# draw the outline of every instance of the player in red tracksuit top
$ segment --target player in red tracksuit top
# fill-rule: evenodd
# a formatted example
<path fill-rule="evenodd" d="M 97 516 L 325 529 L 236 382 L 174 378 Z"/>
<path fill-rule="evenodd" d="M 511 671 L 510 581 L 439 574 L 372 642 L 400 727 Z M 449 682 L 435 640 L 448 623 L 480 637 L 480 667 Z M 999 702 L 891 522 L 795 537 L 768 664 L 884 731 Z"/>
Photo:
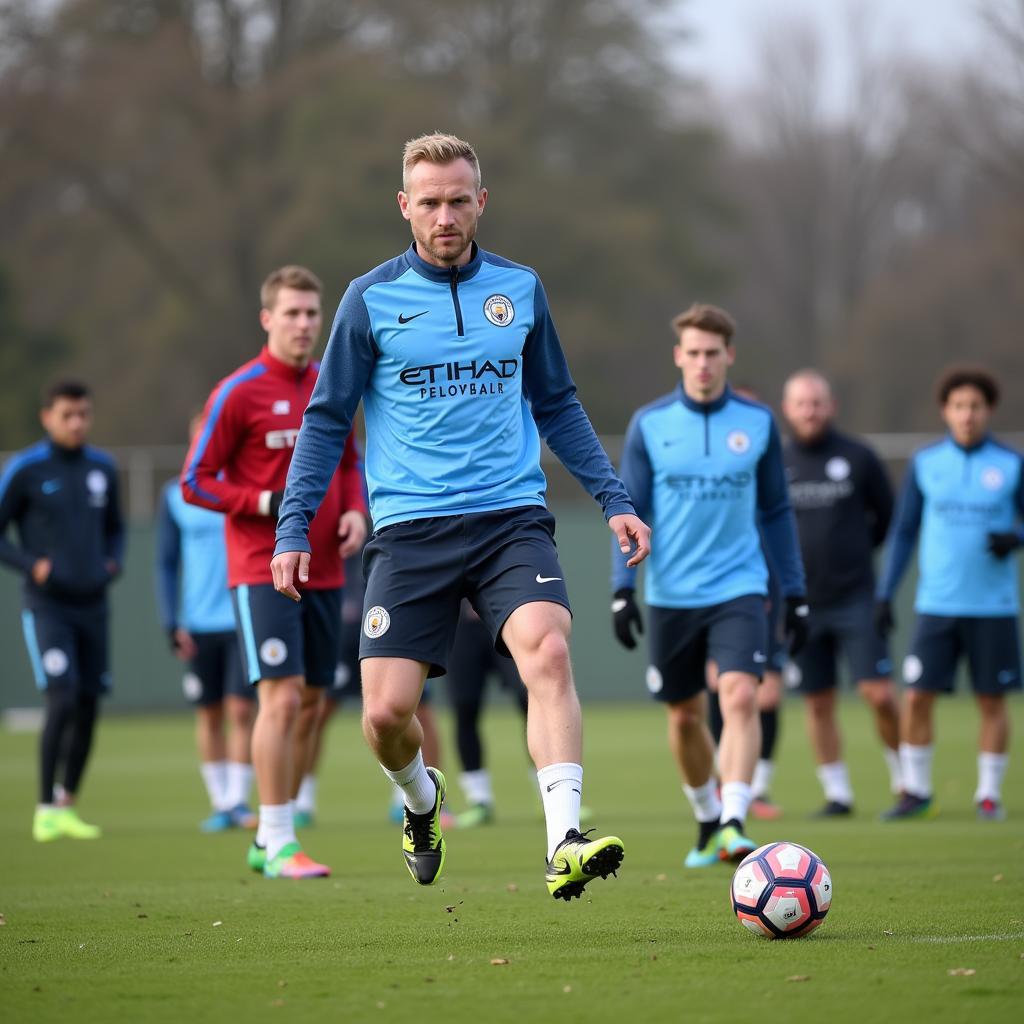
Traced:
<path fill-rule="evenodd" d="M 273 272 L 262 286 L 260 322 L 268 336 L 263 353 L 220 382 L 207 400 L 203 425 L 192 444 L 182 472 L 182 491 L 187 501 L 227 514 L 228 583 L 231 588 L 239 637 L 250 682 L 258 686 L 259 709 L 253 733 L 252 756 L 260 797 L 259 831 L 247 857 L 250 867 L 268 877 L 306 878 L 329 875 L 329 868 L 308 858 L 295 839 L 292 804 L 309 759 L 309 739 L 324 691 L 333 681 L 339 651 L 340 605 L 344 558 L 358 550 L 366 537 L 366 509 L 357 452 L 350 435 L 325 497 L 310 527 L 310 541 L 318 559 L 298 604 L 274 590 L 270 568 L 277 515 L 295 440 L 318 373 L 311 357 L 321 329 L 320 282 L 309 270 L 291 265 Z"/>

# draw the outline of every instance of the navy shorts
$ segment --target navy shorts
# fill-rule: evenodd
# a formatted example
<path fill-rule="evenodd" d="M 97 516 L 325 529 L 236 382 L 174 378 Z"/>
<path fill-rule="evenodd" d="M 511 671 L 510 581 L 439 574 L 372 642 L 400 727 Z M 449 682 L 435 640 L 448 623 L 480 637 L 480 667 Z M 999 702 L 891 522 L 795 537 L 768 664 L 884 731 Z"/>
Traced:
<path fill-rule="evenodd" d="M 951 693 L 954 689 L 956 669 L 962 656 L 967 658 L 973 692 L 977 694 L 997 696 L 1021 689 L 1021 664 L 1017 617 L 948 617 L 918 614 L 909 652 L 903 663 L 904 681 L 909 688 L 939 693 Z"/>
<path fill-rule="evenodd" d="M 759 595 L 745 595 L 720 604 L 703 608 L 683 609 L 649 607 L 649 664 L 646 677 L 647 687 L 654 699 L 668 703 L 676 703 L 693 697 L 706 687 L 706 665 L 709 660 L 714 661 L 720 674 L 735 671 L 751 674 L 760 679 L 767 667 L 767 644 L 768 622 L 765 598 Z"/>
<path fill-rule="evenodd" d="M 241 585 L 231 590 L 239 636 L 244 658 L 246 675 L 250 683 L 293 676 L 303 677 L 307 685 L 324 688 L 332 686 L 335 677 L 339 651 L 341 588 L 303 590 L 301 602 L 295 602 L 275 590 L 273 584 Z"/>
<path fill-rule="evenodd" d="M 887 640 L 878 634 L 874 621 L 874 597 L 868 592 L 828 607 L 812 606 L 808 622 L 808 637 L 805 645 L 790 662 L 785 671 L 786 685 L 804 694 L 821 692 L 836 688 L 838 681 L 838 659 L 840 654 L 845 657 L 853 681 L 890 678 L 892 667 Z"/>
<path fill-rule="evenodd" d="M 243 666 L 238 637 L 234 631 L 210 633 L 190 633 L 196 646 L 196 655 L 188 661 L 188 670 L 182 680 L 183 695 L 190 704 L 203 707 L 219 704 L 228 696 L 254 699 L 255 695 L 249 686 Z"/>
<path fill-rule="evenodd" d="M 485 623 L 496 651 L 509 655 L 500 634 L 509 615 L 521 605 L 533 602 L 553 602 L 569 608 L 568 596 L 554 541 L 554 517 L 542 506 L 530 506 L 488 512 L 419 519 L 388 525 L 375 533 L 364 550 L 363 561 L 366 588 L 360 657 L 400 657 L 427 663 L 430 677 L 445 674 L 457 626 L 461 599 L 467 598 Z"/>
<path fill-rule="evenodd" d="M 111 690 L 108 635 L 109 618 L 107 603 L 103 601 L 86 606 L 62 605 L 39 606 L 22 611 L 23 632 L 36 685 L 41 690 L 62 687 L 99 696 Z"/>
<path fill-rule="evenodd" d="M 784 635 L 784 618 L 782 611 L 784 605 L 780 597 L 777 604 L 770 601 L 767 611 L 767 639 L 765 652 L 767 661 L 764 666 L 764 672 L 782 673 L 786 667 L 788 651 Z"/>

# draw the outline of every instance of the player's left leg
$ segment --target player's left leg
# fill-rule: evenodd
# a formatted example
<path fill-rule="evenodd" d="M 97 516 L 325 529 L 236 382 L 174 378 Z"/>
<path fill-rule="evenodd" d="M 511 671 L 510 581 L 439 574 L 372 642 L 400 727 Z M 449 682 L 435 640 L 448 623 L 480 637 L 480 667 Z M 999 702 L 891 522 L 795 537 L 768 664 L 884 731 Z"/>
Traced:
<path fill-rule="evenodd" d="M 570 612 L 564 605 L 550 601 L 530 601 L 515 608 L 505 621 L 500 634 L 529 693 L 527 729 L 528 746 L 538 774 L 546 820 L 548 846 L 547 885 L 552 897 L 568 900 L 581 895 L 585 885 L 595 878 L 615 874 L 623 859 L 623 845 L 616 835 L 590 840 L 580 832 L 580 806 L 582 790 L 582 726 L 580 706 L 574 683 L 569 654 Z M 536 575 L 541 576 L 551 568 L 549 564 Z"/>
<path fill-rule="evenodd" d="M 224 696 L 224 715 L 227 726 L 225 754 L 226 758 L 225 799 L 233 826 L 251 829 L 257 827 L 257 816 L 250 808 L 250 796 L 254 774 L 252 764 L 252 736 L 257 710 L 255 694 L 247 682 L 240 649 L 235 634 L 219 634 L 220 667 Z"/>
<path fill-rule="evenodd" d="M 980 714 L 980 724 L 978 748 L 978 783 L 974 798 L 979 818 L 986 820 L 1001 820 L 1005 818 L 1005 811 L 1001 799 L 1002 782 L 1007 768 L 1010 731 L 1010 724 L 1006 699 L 1001 695 L 977 694 L 976 699 Z"/>
<path fill-rule="evenodd" d="M 761 747 L 752 782 L 752 801 L 750 810 L 754 817 L 764 820 L 774 820 L 781 816 L 781 808 L 770 798 L 770 790 L 775 768 L 774 758 L 779 726 L 779 708 L 782 700 L 783 688 L 780 667 L 773 664 L 772 655 L 770 650 L 768 665 L 757 693 L 757 701 L 761 731 Z"/>

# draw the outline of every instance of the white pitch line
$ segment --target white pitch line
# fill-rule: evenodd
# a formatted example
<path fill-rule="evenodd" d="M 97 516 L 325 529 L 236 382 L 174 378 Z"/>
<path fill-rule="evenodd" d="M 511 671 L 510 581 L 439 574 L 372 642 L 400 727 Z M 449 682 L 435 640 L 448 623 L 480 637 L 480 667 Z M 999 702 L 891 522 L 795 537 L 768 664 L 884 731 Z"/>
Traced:
<path fill-rule="evenodd" d="M 952 936 L 918 936 L 908 937 L 907 941 L 922 943 L 939 944 L 951 944 L 986 941 L 995 941 L 999 942 L 1024 940 L 1024 932 L 1009 933 L 980 935 Z"/>

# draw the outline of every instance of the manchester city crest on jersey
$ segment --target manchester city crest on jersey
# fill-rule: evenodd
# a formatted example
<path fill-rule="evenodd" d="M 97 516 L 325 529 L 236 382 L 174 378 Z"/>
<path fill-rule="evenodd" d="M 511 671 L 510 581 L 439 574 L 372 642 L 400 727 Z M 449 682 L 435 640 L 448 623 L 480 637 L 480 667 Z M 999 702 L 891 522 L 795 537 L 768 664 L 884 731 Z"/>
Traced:
<path fill-rule="evenodd" d="M 108 480 L 106 475 L 102 470 L 92 469 L 87 474 L 85 479 L 86 487 L 89 493 L 89 504 L 93 507 L 104 507 L 107 502 Z"/>
<path fill-rule="evenodd" d="M 835 456 L 827 461 L 825 465 L 825 474 L 831 480 L 837 482 L 847 479 L 850 475 L 851 471 L 851 466 L 848 460 L 841 456 Z"/>
<path fill-rule="evenodd" d="M 748 434 L 741 430 L 733 430 L 727 435 L 726 440 L 727 446 L 732 453 L 739 454 L 743 454 L 749 450 L 751 442 Z"/>
<path fill-rule="evenodd" d="M 365 617 L 363 629 L 366 636 L 371 639 L 376 639 L 388 631 L 391 623 L 390 616 L 386 609 L 381 606 L 374 606 L 368 610 Z"/>
<path fill-rule="evenodd" d="M 512 302 L 507 296 L 500 294 L 493 294 L 485 301 L 483 309 L 486 319 L 495 326 L 504 327 L 512 323 L 515 313 Z"/>
<path fill-rule="evenodd" d="M 980 479 L 982 484 L 987 490 L 996 491 L 1002 488 L 1004 481 L 1004 476 L 1002 472 L 999 468 L 993 466 L 984 468 L 981 473 Z"/>

